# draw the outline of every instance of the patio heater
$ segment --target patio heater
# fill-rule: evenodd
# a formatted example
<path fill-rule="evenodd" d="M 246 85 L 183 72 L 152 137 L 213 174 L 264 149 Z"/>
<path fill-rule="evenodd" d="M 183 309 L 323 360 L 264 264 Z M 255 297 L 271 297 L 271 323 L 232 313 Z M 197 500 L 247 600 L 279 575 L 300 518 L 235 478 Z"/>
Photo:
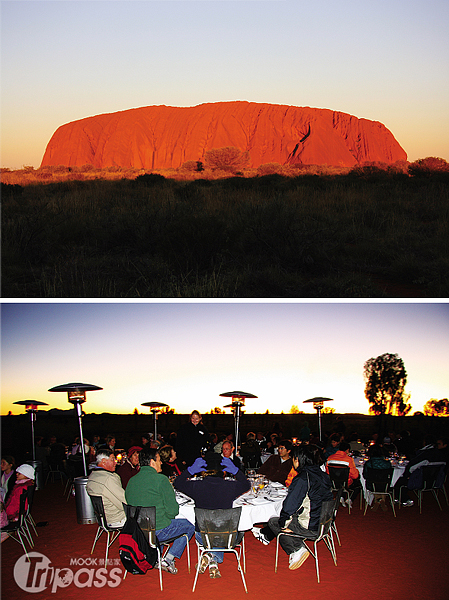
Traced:
<path fill-rule="evenodd" d="M 239 446 L 239 425 L 241 413 L 241 407 L 245 405 L 245 398 L 259 398 L 251 393 L 247 393 L 240 391 L 229 392 L 220 394 L 220 397 L 231 397 L 232 399 L 231 404 L 225 405 L 224 408 L 231 408 L 234 414 L 235 426 L 235 445 L 236 453 Z"/>
<path fill-rule="evenodd" d="M 96 523 L 96 519 L 93 510 L 92 504 L 86 490 L 87 478 L 87 468 L 84 450 L 84 439 L 82 425 L 82 414 L 81 406 L 86 400 L 86 391 L 93 391 L 104 389 L 95 385 L 83 383 L 67 383 L 49 389 L 48 392 L 67 392 L 68 396 L 68 402 L 74 405 L 78 418 L 80 437 L 80 444 L 83 451 L 81 453 L 83 464 L 84 477 L 78 477 L 74 479 L 75 489 L 75 495 L 78 523 L 83 524 L 89 524 Z"/>
<path fill-rule="evenodd" d="M 32 461 L 27 461 L 29 465 L 34 466 L 35 472 L 36 491 L 42 487 L 42 483 L 41 479 L 42 475 L 42 465 L 41 461 L 36 461 L 35 448 L 35 439 L 34 424 L 36 420 L 37 410 L 38 412 L 38 406 L 48 406 L 48 404 L 44 402 L 39 401 L 30 399 L 31 400 L 23 400 L 15 402 L 14 404 L 26 406 L 25 407 L 26 412 L 30 414 L 31 424 L 31 432 L 32 454 Z"/>
<path fill-rule="evenodd" d="M 150 407 L 150 411 L 153 413 L 154 427 L 154 440 L 157 441 L 157 414 L 162 407 L 167 407 L 168 405 L 164 403 L 156 402 L 148 402 L 140 404 L 143 406 Z"/>
<path fill-rule="evenodd" d="M 313 407 L 317 410 L 318 415 L 319 429 L 319 437 L 320 441 L 322 440 L 321 421 L 321 410 L 323 409 L 324 403 L 324 402 L 333 401 L 333 399 L 321 397 L 314 397 L 316 398 L 309 399 L 303 402 L 304 403 L 313 403 Z"/>

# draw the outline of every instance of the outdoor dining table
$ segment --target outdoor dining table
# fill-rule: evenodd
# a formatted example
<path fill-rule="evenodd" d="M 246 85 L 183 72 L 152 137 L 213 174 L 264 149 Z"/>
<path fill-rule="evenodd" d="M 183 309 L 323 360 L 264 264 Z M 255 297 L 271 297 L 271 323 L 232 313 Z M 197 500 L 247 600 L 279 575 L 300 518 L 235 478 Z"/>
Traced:
<path fill-rule="evenodd" d="M 360 480 L 362 487 L 364 496 L 370 506 L 372 502 L 374 496 L 372 492 L 366 489 L 366 482 L 363 476 L 363 470 L 365 462 L 362 458 L 357 457 L 353 459 L 360 475 Z M 391 487 L 393 487 L 400 477 L 404 474 L 407 464 L 406 462 L 402 462 L 402 464 L 397 463 L 397 461 L 390 461 L 393 468 L 393 474 L 391 482 Z"/>
<path fill-rule="evenodd" d="M 239 525 L 239 531 L 245 531 L 249 530 L 257 523 L 266 523 L 271 517 L 280 515 L 283 502 L 287 494 L 287 488 L 281 484 L 274 482 L 270 482 L 267 486 L 256 495 L 251 490 L 242 495 L 233 502 L 233 507 L 242 507 L 241 515 Z M 194 502 L 190 497 L 176 490 L 176 496 L 179 506 L 179 513 L 177 518 L 183 518 L 188 519 L 191 523 L 195 523 Z"/>

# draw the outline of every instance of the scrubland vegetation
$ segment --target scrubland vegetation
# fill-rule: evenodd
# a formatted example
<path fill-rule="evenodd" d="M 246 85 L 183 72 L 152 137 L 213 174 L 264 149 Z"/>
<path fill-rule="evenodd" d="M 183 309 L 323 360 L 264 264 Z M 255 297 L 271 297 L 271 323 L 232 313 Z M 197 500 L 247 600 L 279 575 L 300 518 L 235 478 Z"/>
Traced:
<path fill-rule="evenodd" d="M 146 173 L 142 170 L 113 167 L 101 170 L 92 166 L 28 168 L 18 171 L 2 170 L 2 296 L 14 298 L 108 297 L 127 298 L 228 298 L 236 297 L 322 298 L 449 297 L 449 236 L 448 225 L 449 199 L 449 164 L 437 157 L 393 165 L 367 164 L 350 169 L 320 166 L 284 166 L 271 163 L 251 170 L 244 155 L 239 163 L 235 156 L 231 164 L 190 161 L 178 169 Z"/>

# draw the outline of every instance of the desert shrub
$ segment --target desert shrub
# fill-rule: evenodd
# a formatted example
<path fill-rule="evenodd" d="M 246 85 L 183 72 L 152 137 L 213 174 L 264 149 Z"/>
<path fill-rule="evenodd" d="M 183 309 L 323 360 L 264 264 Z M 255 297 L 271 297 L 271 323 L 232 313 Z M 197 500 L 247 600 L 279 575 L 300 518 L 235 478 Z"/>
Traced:
<path fill-rule="evenodd" d="M 267 163 L 260 165 L 257 169 L 258 176 L 259 175 L 268 175 L 277 173 L 282 174 L 283 174 L 283 166 L 278 163 L 275 162 L 271 163 Z"/>
<path fill-rule="evenodd" d="M 155 173 L 145 173 L 147 174 L 140 175 L 135 178 L 134 183 L 150 187 L 161 185 L 166 182 L 166 178 L 162 175 Z"/>
<path fill-rule="evenodd" d="M 409 165 L 408 170 L 409 174 L 414 177 L 428 177 L 435 173 L 449 173 L 449 163 L 445 160 L 441 158 L 435 157 L 428 157 L 426 158 L 415 161 Z"/>
<path fill-rule="evenodd" d="M 242 169 L 249 164 L 250 159 L 249 152 L 246 151 L 242 152 L 239 148 L 233 147 L 224 147 L 222 148 L 214 148 L 206 152 L 204 161 L 206 167 L 228 171 L 236 171 Z"/>
<path fill-rule="evenodd" d="M 183 163 L 180 168 L 181 171 L 196 172 L 201 172 L 203 169 L 203 163 L 199 160 L 188 160 Z"/>

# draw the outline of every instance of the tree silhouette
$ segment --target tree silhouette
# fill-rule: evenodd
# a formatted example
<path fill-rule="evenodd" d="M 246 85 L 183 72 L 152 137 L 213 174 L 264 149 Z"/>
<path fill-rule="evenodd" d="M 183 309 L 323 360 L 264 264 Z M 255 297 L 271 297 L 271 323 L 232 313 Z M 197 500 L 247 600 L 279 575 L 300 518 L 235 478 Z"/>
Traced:
<path fill-rule="evenodd" d="M 423 409 L 424 415 L 429 416 L 442 416 L 449 417 L 449 401 L 446 397 L 446 399 L 436 400 L 438 399 L 431 399 L 425 404 Z"/>
<path fill-rule="evenodd" d="M 369 403 L 369 413 L 380 416 L 379 425 L 381 431 L 383 428 L 383 416 L 389 414 L 398 416 L 402 416 L 406 414 L 412 409 L 408 403 L 409 397 L 404 390 L 407 379 L 407 374 L 402 359 L 396 354 L 386 353 L 375 358 L 372 358 L 365 362 L 364 368 L 365 390 L 365 396 Z"/>

